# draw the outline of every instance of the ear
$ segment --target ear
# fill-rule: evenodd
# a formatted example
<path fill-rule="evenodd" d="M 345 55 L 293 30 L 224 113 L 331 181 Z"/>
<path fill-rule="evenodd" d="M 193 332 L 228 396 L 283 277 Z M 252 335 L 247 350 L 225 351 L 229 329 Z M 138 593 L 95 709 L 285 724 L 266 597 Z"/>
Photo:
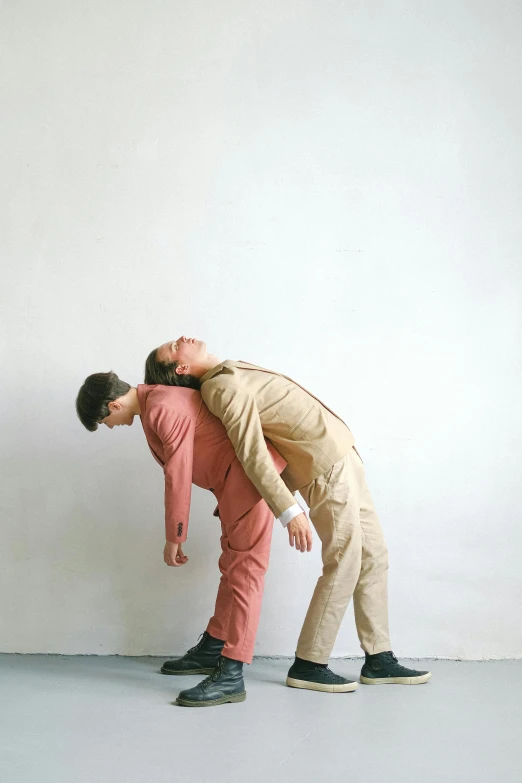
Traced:
<path fill-rule="evenodd" d="M 121 405 L 122 404 L 117 401 L 111 401 L 108 403 L 108 407 L 111 412 L 121 410 Z"/>
<path fill-rule="evenodd" d="M 185 375 L 190 373 L 190 365 L 178 365 L 175 370 L 176 375 Z"/>

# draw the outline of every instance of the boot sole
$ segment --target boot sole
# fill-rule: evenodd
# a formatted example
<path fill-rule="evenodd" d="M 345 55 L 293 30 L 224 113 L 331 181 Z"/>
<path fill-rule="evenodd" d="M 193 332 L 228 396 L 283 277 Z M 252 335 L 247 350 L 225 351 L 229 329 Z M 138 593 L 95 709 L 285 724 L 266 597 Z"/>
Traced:
<path fill-rule="evenodd" d="M 323 692 L 351 692 L 356 690 L 358 686 L 358 682 L 352 682 L 344 684 L 326 684 L 301 680 L 287 677 L 286 682 L 286 686 L 302 689 L 306 689 Z"/>
<path fill-rule="evenodd" d="M 174 675 L 178 676 L 183 675 L 199 675 L 197 674 L 207 675 L 212 674 L 216 667 L 212 668 L 199 669 L 185 670 L 178 670 L 180 671 L 165 669 L 161 668 L 160 673 L 167 675 Z"/>
<path fill-rule="evenodd" d="M 221 705 L 227 703 L 238 703 L 246 700 L 246 692 L 233 695 L 214 700 L 202 701 L 192 701 L 178 697 L 176 700 L 176 704 L 189 707 L 208 707 Z"/>
<path fill-rule="evenodd" d="M 369 685 L 386 684 L 392 684 L 413 685 L 425 683 L 432 677 L 432 673 L 430 671 L 429 673 L 415 677 L 378 678 L 369 678 L 362 676 L 360 678 L 361 683 Z"/>

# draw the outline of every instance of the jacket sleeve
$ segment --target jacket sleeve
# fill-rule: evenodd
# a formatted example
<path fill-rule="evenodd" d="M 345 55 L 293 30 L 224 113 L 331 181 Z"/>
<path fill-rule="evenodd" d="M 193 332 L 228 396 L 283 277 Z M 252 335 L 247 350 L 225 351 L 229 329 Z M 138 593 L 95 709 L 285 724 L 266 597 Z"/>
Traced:
<path fill-rule="evenodd" d="M 239 460 L 245 472 L 276 517 L 280 517 L 283 512 L 295 504 L 295 498 L 278 474 L 268 450 L 263 433 L 257 405 L 253 396 L 246 390 L 221 377 L 206 381 L 202 384 L 201 391 L 203 399 L 210 411 L 222 421 Z"/>
<path fill-rule="evenodd" d="M 166 541 L 173 543 L 183 543 L 187 538 L 191 493 L 194 437 L 196 421 L 189 415 L 164 407 L 158 407 L 149 418 L 150 424 L 162 442 L 165 456 L 164 470 L 165 484 L 165 523 Z"/>

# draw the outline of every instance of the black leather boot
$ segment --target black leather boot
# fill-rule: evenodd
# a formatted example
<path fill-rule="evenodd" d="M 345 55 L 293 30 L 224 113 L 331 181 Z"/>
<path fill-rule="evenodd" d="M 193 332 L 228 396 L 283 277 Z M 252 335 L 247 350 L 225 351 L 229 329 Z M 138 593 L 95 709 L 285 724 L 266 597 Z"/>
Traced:
<path fill-rule="evenodd" d="M 226 657 L 220 657 L 217 667 L 212 674 L 193 688 L 183 691 L 178 695 L 176 703 L 183 706 L 192 706 L 196 707 L 215 706 L 230 702 L 241 702 L 247 699 L 243 677 L 243 663 Z"/>
<path fill-rule="evenodd" d="M 183 657 L 176 659 L 165 661 L 161 669 L 161 673 L 172 675 L 180 675 L 211 674 L 217 665 L 224 645 L 224 641 L 218 640 L 205 631 L 196 645 L 187 651 Z"/>

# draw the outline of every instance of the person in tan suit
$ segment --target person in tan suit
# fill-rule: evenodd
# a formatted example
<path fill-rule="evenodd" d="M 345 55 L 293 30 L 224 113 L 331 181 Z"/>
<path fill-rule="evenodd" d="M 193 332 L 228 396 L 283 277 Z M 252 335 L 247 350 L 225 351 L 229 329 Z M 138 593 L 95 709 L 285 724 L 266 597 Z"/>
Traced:
<path fill-rule="evenodd" d="M 222 421 L 245 472 L 275 515 L 288 530 L 290 544 L 302 552 L 312 550 L 312 534 L 306 515 L 292 494 L 298 490 L 309 507 L 310 517 L 322 544 L 323 571 L 317 583 L 298 641 L 295 660 L 288 673 L 287 684 L 292 687 L 331 692 L 340 691 L 348 681 L 329 670 L 328 661 L 349 602 L 353 595 L 356 628 L 365 657 L 360 679 L 363 684 L 419 684 L 427 681 L 432 673 L 409 669 L 401 665 L 393 653 L 389 636 L 387 583 L 388 555 L 381 527 L 366 483 L 362 461 L 355 447 L 353 435 L 343 420 L 309 392 L 287 376 L 241 361 L 222 361 L 208 351 L 204 342 L 183 336 L 153 350 L 146 359 L 145 380 L 146 384 L 160 384 L 198 388 L 209 410 Z M 287 466 L 280 476 L 269 457 L 265 437 L 286 460 Z"/>

